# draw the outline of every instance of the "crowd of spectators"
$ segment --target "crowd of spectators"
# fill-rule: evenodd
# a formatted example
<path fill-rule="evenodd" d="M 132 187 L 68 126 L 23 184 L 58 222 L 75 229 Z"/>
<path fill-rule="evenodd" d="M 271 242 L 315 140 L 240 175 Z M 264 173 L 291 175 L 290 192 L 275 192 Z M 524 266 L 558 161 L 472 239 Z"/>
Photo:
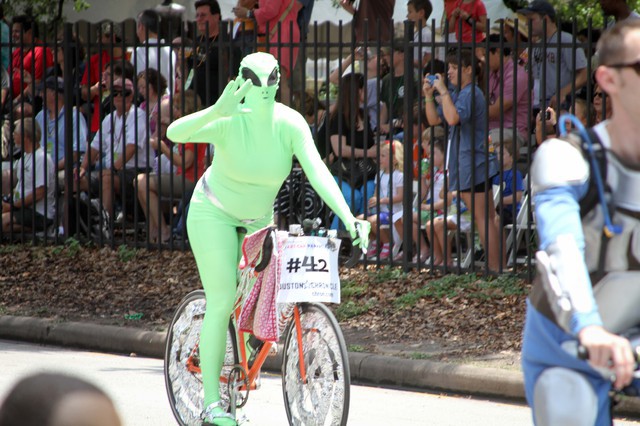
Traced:
<path fill-rule="evenodd" d="M 480 0 L 446 0 L 439 33 L 432 26 L 438 26 L 438 17 L 431 16 L 432 8 L 428 0 L 408 0 L 406 18 L 414 23 L 415 35 L 410 44 L 405 38 L 395 38 L 377 48 L 367 43 L 338 61 L 338 67 L 330 74 L 330 82 L 339 87 L 338 96 L 330 108 L 344 108 L 347 91 L 358 72 L 365 76 L 368 91 L 355 90 L 353 97 L 367 112 L 368 124 L 348 119 L 331 130 L 329 138 L 345 140 L 356 137 L 363 128 L 362 139 L 372 132 L 375 145 L 362 145 L 345 155 L 343 150 L 352 145 L 333 147 L 326 157 L 329 164 L 335 165 L 333 158 L 380 155 L 378 142 L 392 139 L 413 144 L 414 188 L 415 193 L 413 236 L 402 245 L 414 254 L 414 260 L 425 260 L 431 255 L 436 263 L 451 263 L 442 249 L 443 228 L 454 227 L 460 231 L 464 218 L 460 214 L 448 215 L 439 202 L 455 211 L 473 210 L 465 214 L 473 222 L 489 267 L 497 270 L 505 265 L 505 226 L 514 224 L 520 211 L 520 200 L 528 189 L 525 185 L 529 164 L 537 146 L 558 131 L 557 121 L 564 112 L 574 114 L 586 127 L 611 117 L 612 112 L 605 93 L 595 84 L 592 74 L 597 66 L 597 54 L 594 50 L 594 41 L 581 38 L 584 31 L 573 34 L 559 21 L 554 7 L 546 0 L 535 0 L 508 18 L 489 23 L 486 9 Z M 440 193 L 427 195 L 423 189 L 433 187 L 431 180 L 422 180 L 415 171 L 421 159 L 433 160 L 438 157 L 438 146 L 420 143 L 420 139 L 430 141 L 429 129 L 440 129 L 443 124 L 446 132 L 442 170 L 431 161 L 431 175 L 441 178 L 446 175 L 447 188 L 438 187 Z M 371 191 L 360 181 L 355 189 L 348 183 L 354 173 L 334 173 L 341 183 L 355 213 L 364 214 L 366 197 Z M 624 0 L 604 0 L 600 2 L 604 15 L 615 20 L 634 19 L 640 16 L 628 7 Z M 383 240 L 372 246 L 369 254 L 387 258 L 390 250 L 381 250 Z M 429 237 L 424 229 L 435 226 L 438 233 Z M 598 28 L 591 28 L 586 32 L 592 37 L 600 33 Z M 405 111 L 407 105 L 412 106 L 415 114 Z M 429 214 L 418 214 L 428 206 Z M 369 179 L 369 187 L 374 181 L 375 173 Z M 405 173 L 405 187 L 410 184 Z M 351 130 L 355 122 L 359 130 Z M 347 9 L 350 2 L 342 2 Z M 413 61 L 413 70 L 407 67 Z"/>
<path fill-rule="evenodd" d="M 376 213 L 388 209 L 392 217 L 399 217 L 392 204 L 383 207 L 377 192 L 392 193 L 396 188 L 380 188 L 384 140 L 399 143 L 412 153 L 413 165 L 404 164 L 403 183 L 415 187 L 413 236 L 403 238 L 399 227 L 391 239 L 405 240 L 402 246 L 422 261 L 430 255 L 446 264 L 451 261 L 433 252 L 433 241 L 423 230 L 447 222 L 448 209 L 468 209 L 492 270 L 505 263 L 497 248 L 502 226 L 513 221 L 523 189 L 518 183 L 525 174 L 535 147 L 557 131 L 558 116 L 570 111 L 589 126 L 611 116 L 612 110 L 604 92 L 590 78 L 598 59 L 589 42 L 559 26 L 555 9 L 546 0 L 536 0 L 509 18 L 490 23 L 482 0 L 446 0 L 442 17 L 434 16 L 430 0 L 407 0 L 407 16 L 415 33 L 409 40 L 390 26 L 394 1 L 361 2 L 357 8 L 347 0 L 340 5 L 353 15 L 354 42 L 323 84 L 339 87 L 335 100 L 308 93 L 304 100 L 305 114 L 324 158 L 355 213 L 370 217 L 371 198 L 376 199 Z M 46 203 L 54 212 L 45 212 L 44 228 L 61 215 L 58 199 L 69 177 L 75 194 L 82 192 L 95 201 L 111 224 L 137 217 L 146 221 L 149 241 L 170 241 L 178 204 L 185 208 L 194 185 L 212 157 L 207 144 L 173 145 L 164 132 L 168 124 L 179 116 L 213 104 L 228 81 L 236 74 L 242 55 L 257 50 L 267 50 L 279 59 L 282 73 L 280 100 L 289 104 L 293 99 L 290 84 L 305 31 L 299 25 L 310 10 L 297 1 L 240 0 L 225 20 L 217 0 L 199 0 L 194 3 L 195 21 L 190 29 L 164 41 L 160 13 L 152 8 L 135 16 L 135 33 L 127 32 L 124 24 L 107 22 L 95 27 L 94 43 L 85 43 L 74 33 L 68 52 L 61 47 L 70 41 L 58 33 L 53 42 L 43 43 L 31 16 L 12 16 L 10 25 L 0 19 L 2 79 L 2 154 L 4 160 L 15 160 L 16 150 L 32 145 L 32 152 L 44 151 L 52 166 L 54 194 Z M 602 11 L 616 20 L 638 18 L 623 0 L 601 0 Z M 34 117 L 31 132 L 19 132 L 24 142 L 15 141 L 14 123 Z M 386 236 L 370 253 L 388 255 Z M 69 79 L 73 90 L 72 105 L 65 98 Z M 72 112 L 71 129 L 65 129 L 67 110 Z M 494 188 L 502 188 L 501 199 L 493 201 Z M 500 128 L 498 142 L 488 135 Z M 422 171 L 423 160 L 428 160 L 431 171 Z M 341 227 L 336 217 L 330 226 Z M 412 201 L 403 200 L 404 211 Z M 73 57 L 65 63 L 65 52 Z M 71 150 L 64 144 L 71 139 Z"/>

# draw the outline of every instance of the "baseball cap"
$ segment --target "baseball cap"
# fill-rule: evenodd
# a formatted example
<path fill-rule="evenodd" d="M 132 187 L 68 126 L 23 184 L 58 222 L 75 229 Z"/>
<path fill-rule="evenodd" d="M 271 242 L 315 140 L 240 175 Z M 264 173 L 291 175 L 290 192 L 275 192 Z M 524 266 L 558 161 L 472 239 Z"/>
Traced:
<path fill-rule="evenodd" d="M 129 79 L 125 79 L 123 84 L 123 79 L 118 79 L 114 81 L 113 86 L 113 92 L 118 92 L 122 91 L 124 94 L 124 96 L 128 96 L 132 94 L 134 89 L 133 82 Z"/>
<path fill-rule="evenodd" d="M 42 90 L 46 88 L 48 90 L 53 90 L 63 94 L 64 90 L 64 81 L 62 77 L 50 76 L 43 81 L 38 84 L 38 89 Z"/>
<path fill-rule="evenodd" d="M 518 10 L 517 13 L 526 15 L 527 14 L 536 13 L 543 16 L 549 16 L 551 20 L 556 21 L 556 12 L 553 6 L 548 2 L 544 0 L 535 0 L 526 7 Z"/>

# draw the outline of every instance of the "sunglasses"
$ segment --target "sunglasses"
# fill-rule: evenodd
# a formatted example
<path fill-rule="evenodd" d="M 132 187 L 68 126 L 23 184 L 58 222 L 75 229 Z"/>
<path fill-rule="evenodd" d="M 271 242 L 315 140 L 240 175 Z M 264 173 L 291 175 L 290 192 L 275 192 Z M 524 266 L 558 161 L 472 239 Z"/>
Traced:
<path fill-rule="evenodd" d="M 132 91 L 128 90 L 123 91 L 121 90 L 116 90 L 118 91 L 113 91 L 113 96 L 115 97 L 122 96 L 126 97 L 131 95 L 132 93 Z"/>
<path fill-rule="evenodd" d="M 622 63 L 618 64 L 606 65 L 607 67 L 619 69 L 626 68 L 632 68 L 639 76 L 640 74 L 640 61 L 635 61 L 637 62 L 627 63 Z"/>
<path fill-rule="evenodd" d="M 603 92 L 597 92 L 593 94 L 594 99 L 595 98 L 597 97 L 602 98 L 604 96 Z"/>

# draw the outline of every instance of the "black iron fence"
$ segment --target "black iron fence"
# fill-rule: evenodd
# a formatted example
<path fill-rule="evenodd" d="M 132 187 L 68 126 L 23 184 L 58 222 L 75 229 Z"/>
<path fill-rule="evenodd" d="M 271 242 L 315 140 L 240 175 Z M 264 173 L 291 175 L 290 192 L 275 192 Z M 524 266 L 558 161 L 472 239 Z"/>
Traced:
<path fill-rule="evenodd" d="M 3 241 L 43 241 L 58 244 L 70 237 L 93 240 L 98 244 L 187 249 L 188 240 L 184 223 L 193 184 L 215 157 L 213 146 L 195 147 L 161 141 L 167 125 L 178 116 L 211 105 L 229 79 L 235 77 L 242 56 L 254 50 L 270 51 L 293 68 L 281 76 L 290 89 L 280 100 L 299 110 L 309 122 L 319 151 L 334 174 L 355 214 L 374 217 L 375 234 L 383 238 L 370 262 L 434 267 L 439 255 L 432 252 L 436 239 L 443 253 L 454 253 L 443 261 L 451 271 L 487 270 L 489 263 L 485 234 L 497 239 L 503 268 L 530 275 L 536 243 L 528 173 L 537 142 L 555 131 L 553 123 L 561 109 L 576 113 L 589 125 L 602 119 L 594 111 L 593 44 L 571 36 L 535 42 L 504 38 L 507 28 L 500 22 L 487 38 L 466 43 L 451 42 L 430 28 L 423 33 L 408 22 L 395 27 L 400 36 L 386 43 L 359 43 L 326 25 L 308 27 L 307 41 L 292 44 L 281 27 L 276 43 L 235 36 L 225 23 L 214 37 L 200 37 L 192 25 L 168 29 L 181 39 L 139 41 L 125 24 L 113 23 L 96 27 L 67 24 L 36 40 L 25 36 L 1 44 L 20 58 L 9 70 L 8 96 L 3 106 L 3 228 L 0 235 Z M 308 217 L 322 217 L 326 226 L 340 227 L 295 164 L 275 203 L 277 225 L 284 227 Z M 444 109 L 443 97 L 454 93 L 459 122 L 442 115 L 436 127 L 430 107 Z M 449 182 L 465 180 L 471 174 L 471 197 L 449 190 Z M 402 161 L 396 163 L 397 155 L 379 157 L 393 139 L 402 142 Z M 402 175 L 401 188 L 379 178 L 381 169 L 391 176 L 394 165 Z M 496 185 L 490 185 L 491 169 L 486 167 L 484 176 L 473 173 L 477 164 L 497 164 Z M 431 93 L 423 82 L 438 74 L 446 88 Z M 458 93 L 469 84 L 481 90 L 464 102 Z M 441 198 L 449 192 L 441 208 L 424 202 Z M 37 126 L 41 151 L 47 153 L 50 161 L 36 150 Z M 401 196 L 401 214 L 390 199 Z M 389 211 L 390 220 L 380 219 L 380 211 Z M 442 174 L 447 164 L 456 176 Z M 390 255 L 381 251 L 387 241 Z M 497 206 L 499 220 L 490 213 Z M 521 204 L 518 209 L 508 208 L 511 203 Z M 465 207 L 459 199 L 472 200 Z"/>

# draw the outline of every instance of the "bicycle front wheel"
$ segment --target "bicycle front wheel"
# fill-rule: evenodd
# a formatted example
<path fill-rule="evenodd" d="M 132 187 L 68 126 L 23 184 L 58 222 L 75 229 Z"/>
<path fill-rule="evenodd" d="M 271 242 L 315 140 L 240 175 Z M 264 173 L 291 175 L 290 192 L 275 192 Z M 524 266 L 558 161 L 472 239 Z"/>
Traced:
<path fill-rule="evenodd" d="M 290 425 L 317 426 L 346 426 L 348 416 L 350 395 L 350 375 L 347 350 L 343 335 L 336 319 L 329 309 L 321 304 L 310 303 L 296 305 L 299 312 L 299 323 L 294 314 L 286 332 L 282 371 L 283 390 L 285 406 Z"/>
<path fill-rule="evenodd" d="M 203 409 L 204 392 L 200 367 L 200 357 L 199 346 L 201 329 L 206 307 L 206 303 L 204 291 L 197 290 L 190 293 L 183 299 L 175 313 L 168 331 L 165 352 L 164 369 L 166 389 L 172 411 L 179 425 L 186 426 L 201 425 L 201 416 Z M 231 370 L 238 362 L 238 354 L 235 329 L 231 321 L 227 333 L 227 339 L 224 363 L 220 377 L 220 390 L 223 407 L 228 410 L 229 398 L 227 379 Z"/>

